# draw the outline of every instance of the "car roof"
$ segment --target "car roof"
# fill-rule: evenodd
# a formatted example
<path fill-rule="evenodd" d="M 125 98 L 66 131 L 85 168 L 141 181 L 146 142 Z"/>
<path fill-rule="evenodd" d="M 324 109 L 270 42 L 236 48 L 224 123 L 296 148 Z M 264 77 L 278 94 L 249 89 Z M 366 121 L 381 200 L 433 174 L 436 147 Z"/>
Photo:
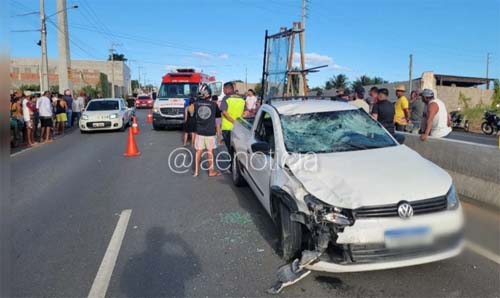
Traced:
<path fill-rule="evenodd" d="M 273 102 L 272 104 L 281 115 L 288 115 L 303 114 L 323 112 L 341 111 L 352 110 L 357 110 L 359 107 L 346 103 L 337 101 L 325 100 L 289 100 L 285 101 Z"/>
<path fill-rule="evenodd" d="M 120 98 L 94 98 L 96 99 L 92 99 L 90 100 L 95 102 L 98 101 L 120 101 L 124 99 Z"/>

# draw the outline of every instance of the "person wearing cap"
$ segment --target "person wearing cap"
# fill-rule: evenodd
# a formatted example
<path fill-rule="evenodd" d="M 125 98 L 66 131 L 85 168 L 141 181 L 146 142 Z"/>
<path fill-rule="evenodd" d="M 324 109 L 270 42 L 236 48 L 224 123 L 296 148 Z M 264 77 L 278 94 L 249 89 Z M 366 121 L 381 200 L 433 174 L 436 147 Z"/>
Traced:
<path fill-rule="evenodd" d="M 409 102 L 405 95 L 406 90 L 405 85 L 401 84 L 395 88 L 397 99 L 395 106 L 395 113 L 394 117 L 395 127 L 397 131 L 406 131 L 406 125 L 410 122 Z"/>
<path fill-rule="evenodd" d="M 448 136 L 452 132 L 451 124 L 451 120 L 450 116 L 447 111 L 445 104 L 440 100 L 435 97 L 434 92 L 430 89 L 424 89 L 422 93 L 422 97 L 423 101 L 427 104 L 427 116 L 425 130 L 421 136 L 421 140 L 425 142 L 429 135 L 430 136 L 439 138 L 443 138 Z"/>
<path fill-rule="evenodd" d="M 393 104 L 388 101 L 389 92 L 387 88 L 382 88 L 378 90 L 378 102 L 373 106 L 371 116 L 376 120 L 386 129 L 389 133 L 394 134 L 395 130 L 394 119 L 395 109 Z"/>
<path fill-rule="evenodd" d="M 198 98 L 199 100 L 194 103 L 196 126 L 196 135 L 194 147 L 196 151 L 195 162 L 195 170 L 193 176 L 196 177 L 199 175 L 199 171 L 202 154 L 204 150 L 207 150 L 207 157 L 209 176 L 210 177 L 220 176 L 220 172 L 215 171 L 214 166 L 214 159 L 213 152 L 216 146 L 216 120 L 217 106 L 216 102 L 212 101 L 211 98 L 212 93 L 207 84 L 203 84 L 200 88 L 198 94 Z"/>
<path fill-rule="evenodd" d="M 368 104 L 364 99 L 364 90 L 362 87 L 358 87 L 355 89 L 354 96 L 354 100 L 349 103 L 358 107 L 362 109 L 367 113 L 369 113 L 369 109 L 370 109 Z"/>

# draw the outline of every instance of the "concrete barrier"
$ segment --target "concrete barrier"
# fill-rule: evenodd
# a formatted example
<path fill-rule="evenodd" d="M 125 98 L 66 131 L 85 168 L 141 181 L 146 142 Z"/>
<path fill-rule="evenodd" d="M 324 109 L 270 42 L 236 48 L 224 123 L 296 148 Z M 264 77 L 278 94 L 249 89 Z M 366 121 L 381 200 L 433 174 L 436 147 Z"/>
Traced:
<path fill-rule="evenodd" d="M 453 178 L 458 193 L 469 198 L 500 208 L 500 151 L 498 147 L 447 139 L 429 138 L 424 142 L 420 141 L 419 136 L 405 133 L 406 140 L 404 144 L 414 150 L 427 159 L 433 162 L 446 170 Z"/>

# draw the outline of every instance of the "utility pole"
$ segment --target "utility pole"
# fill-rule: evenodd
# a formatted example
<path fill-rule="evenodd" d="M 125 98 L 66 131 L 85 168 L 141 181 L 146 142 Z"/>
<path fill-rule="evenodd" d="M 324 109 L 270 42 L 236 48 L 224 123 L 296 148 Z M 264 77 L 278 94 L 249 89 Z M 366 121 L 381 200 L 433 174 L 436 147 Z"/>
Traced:
<path fill-rule="evenodd" d="M 143 67 L 139 66 L 138 67 L 138 79 L 139 89 L 141 89 L 141 68 Z"/>
<path fill-rule="evenodd" d="M 73 85 L 71 79 L 71 66 L 69 45 L 67 13 L 66 0 L 57 0 L 58 22 L 59 31 L 58 32 L 58 51 L 59 55 L 58 59 L 59 85 L 59 92 L 63 95 L 64 90 L 68 89 L 72 90 Z"/>
<path fill-rule="evenodd" d="M 115 94 L 114 75 L 114 48 L 113 50 L 114 44 L 112 44 L 111 47 L 110 51 L 111 61 L 111 71 L 112 75 L 111 82 L 111 97 L 114 98 L 115 98 Z"/>
<path fill-rule="evenodd" d="M 46 21 L 44 0 L 40 0 L 40 9 L 41 31 L 41 71 L 40 69 L 41 75 L 41 84 L 40 88 L 42 91 L 42 93 L 49 90 L 48 64 L 46 39 L 47 35 L 46 26 Z"/>
<path fill-rule="evenodd" d="M 302 31 L 299 35 L 299 39 L 301 55 L 301 71 L 305 71 L 305 60 L 304 62 L 305 56 L 304 58 L 305 52 L 305 32 L 306 26 L 307 8 L 307 4 L 308 0 L 302 0 L 302 17 L 301 22 L 299 28 Z M 301 79 L 299 85 L 299 96 L 301 92 L 305 93 L 302 95 L 307 96 L 307 86 L 306 77 L 305 73 L 302 72 L 300 77 Z"/>
<path fill-rule="evenodd" d="M 489 89 L 489 71 L 490 57 L 490 53 L 487 53 L 486 66 L 486 78 L 487 80 L 486 85 L 486 89 Z"/>
<path fill-rule="evenodd" d="M 413 54 L 410 54 L 409 59 L 409 90 L 411 96 L 412 88 L 413 70 Z"/>

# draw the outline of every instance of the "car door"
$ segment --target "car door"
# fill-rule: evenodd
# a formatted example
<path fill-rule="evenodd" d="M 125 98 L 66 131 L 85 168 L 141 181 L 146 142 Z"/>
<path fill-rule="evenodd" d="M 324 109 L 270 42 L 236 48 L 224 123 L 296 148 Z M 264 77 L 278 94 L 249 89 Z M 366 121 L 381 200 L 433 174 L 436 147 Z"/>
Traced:
<path fill-rule="evenodd" d="M 270 212 L 270 184 L 271 172 L 275 165 L 274 157 L 275 153 L 274 126 L 273 119 L 270 111 L 263 110 L 254 131 L 253 142 L 249 142 L 247 150 L 248 155 L 247 168 L 251 186 L 258 198 L 267 211 Z M 270 146 L 270 153 L 266 154 L 252 151 L 251 145 L 257 142 L 267 142 Z"/>

